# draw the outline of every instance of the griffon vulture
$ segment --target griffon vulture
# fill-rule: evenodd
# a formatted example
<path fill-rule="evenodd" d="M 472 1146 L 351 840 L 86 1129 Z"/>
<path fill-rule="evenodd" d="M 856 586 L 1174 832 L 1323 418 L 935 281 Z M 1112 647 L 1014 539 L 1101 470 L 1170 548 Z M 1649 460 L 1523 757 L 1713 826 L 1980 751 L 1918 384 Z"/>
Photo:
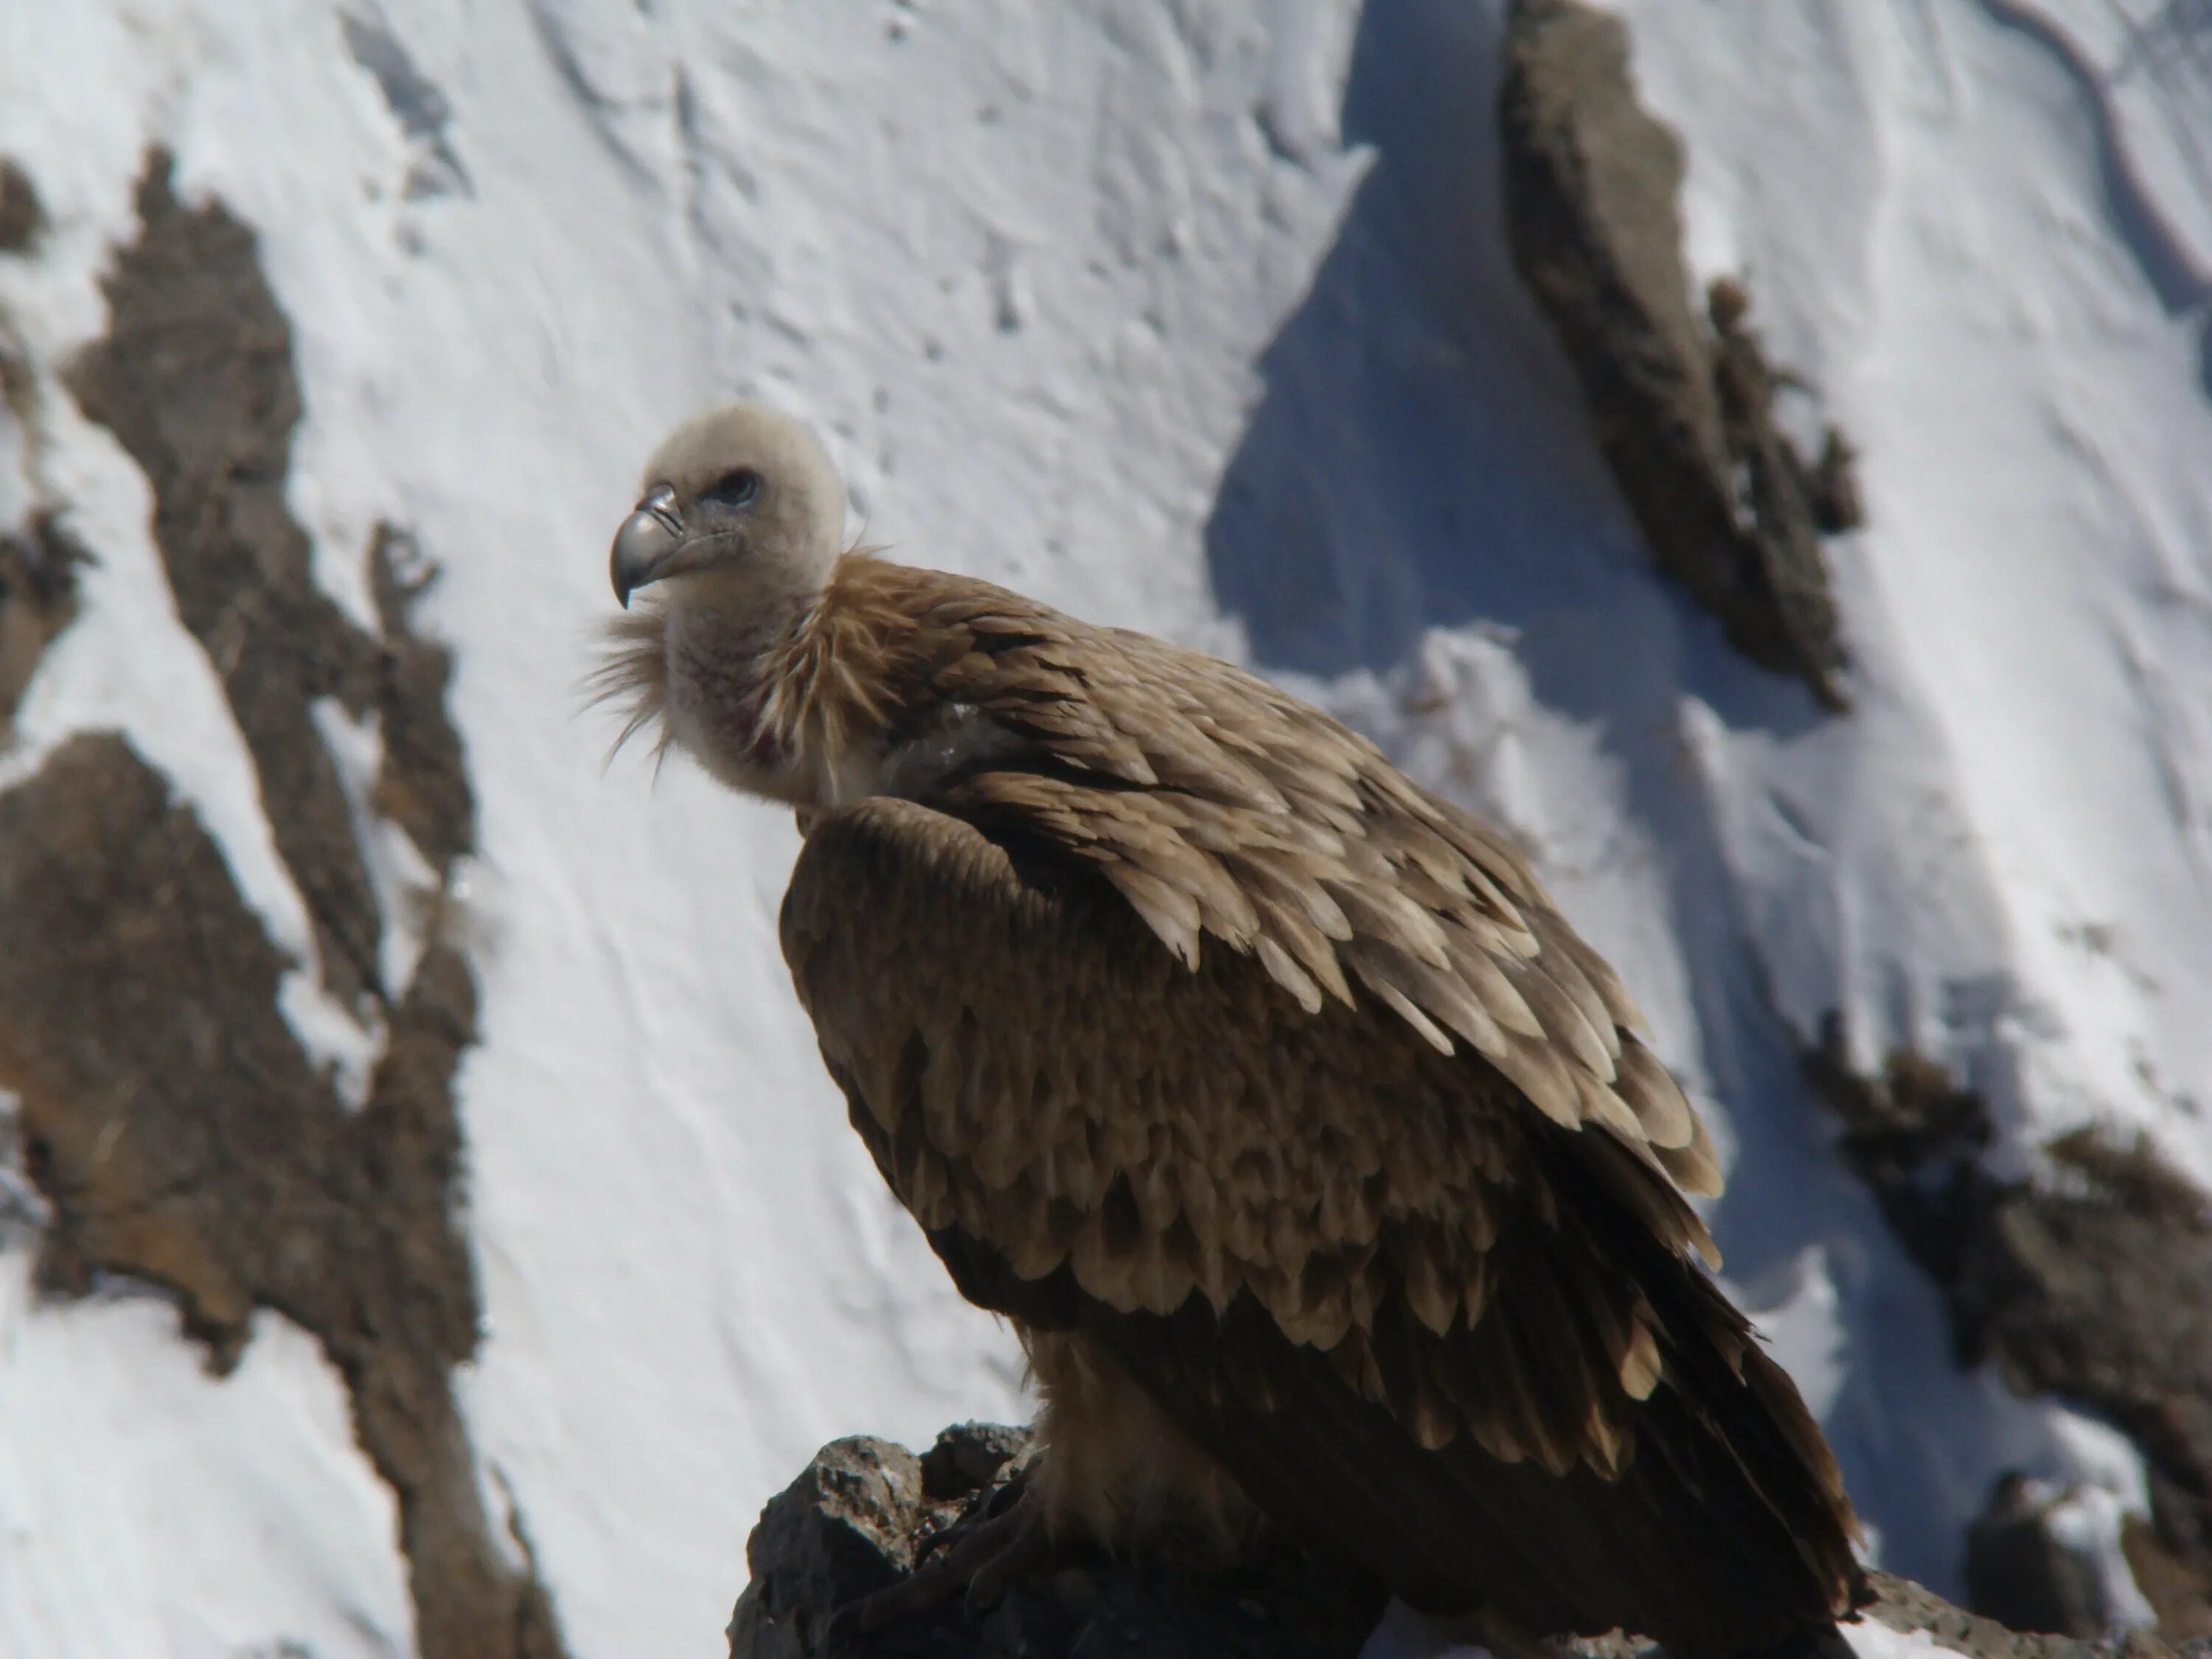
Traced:
<path fill-rule="evenodd" d="M 1795 1388 L 1693 1257 L 1716 1258 L 1686 1193 L 1715 1193 L 1720 1176 L 1701 1121 L 1642 1038 L 1635 1005 L 1498 833 L 1405 779 L 1369 741 L 1254 676 L 1205 654 L 1073 618 L 1002 587 L 846 550 L 841 478 L 807 430 L 769 410 L 739 404 L 695 417 L 661 445 L 611 551 L 612 585 L 626 608 L 604 677 L 633 714 L 736 791 L 797 807 L 805 836 L 781 913 L 781 946 L 855 1129 L 967 1298 L 1012 1321 L 1042 1390 L 1042 1454 L 995 1568 L 1031 1559 L 1037 1535 L 1234 1557 L 1262 1524 L 1359 1565 L 1419 1609 L 1489 1614 L 1534 1632 L 1638 1631 L 1682 1655 L 1724 1655 L 1826 1629 L 1867 1596 L 1838 1468 Z"/>

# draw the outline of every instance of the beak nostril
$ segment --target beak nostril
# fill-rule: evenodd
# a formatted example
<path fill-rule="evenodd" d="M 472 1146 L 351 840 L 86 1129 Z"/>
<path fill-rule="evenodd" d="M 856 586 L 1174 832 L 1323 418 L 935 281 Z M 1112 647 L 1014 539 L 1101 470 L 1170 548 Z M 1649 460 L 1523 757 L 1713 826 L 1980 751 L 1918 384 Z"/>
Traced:
<path fill-rule="evenodd" d="M 636 511 L 650 513 L 673 536 L 681 538 L 684 529 L 683 521 L 676 506 L 676 493 L 671 485 L 660 484 L 653 487 L 637 504 Z"/>

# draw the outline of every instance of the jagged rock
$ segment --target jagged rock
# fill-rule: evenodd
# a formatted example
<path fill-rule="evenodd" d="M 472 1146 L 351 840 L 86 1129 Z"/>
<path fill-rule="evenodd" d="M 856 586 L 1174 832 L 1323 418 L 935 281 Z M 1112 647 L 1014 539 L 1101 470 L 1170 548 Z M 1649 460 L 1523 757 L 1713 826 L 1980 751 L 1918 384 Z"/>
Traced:
<path fill-rule="evenodd" d="M 31 179 L 13 158 L 0 158 L 0 254 L 21 254 L 29 251 L 46 226 L 46 216 Z"/>
<path fill-rule="evenodd" d="M 842 1603 L 888 1587 L 912 1571 L 921 1538 L 951 1518 L 933 1514 L 924 1488 L 921 1462 L 902 1446 L 864 1437 L 836 1442 L 824 1448 L 799 1480 L 768 1505 L 747 1546 L 753 1579 L 736 1606 L 729 1632 L 732 1654 L 762 1659 L 782 1659 L 824 1651 L 826 1620 Z"/>
<path fill-rule="evenodd" d="M 2014 1391 L 2079 1401 L 2109 1417 L 2145 1455 L 2152 1502 L 2150 1525 L 2129 1539 L 2130 1564 L 2169 1635 L 2212 1635 L 2212 1231 L 2205 1197 L 2140 1140 L 2122 1145 L 2091 1130 L 2067 1137 L 2046 1148 L 2066 1182 L 2057 1189 L 2006 1187 L 1971 1239 L 1950 1294 L 1963 1352 L 1970 1361 L 1991 1358 Z"/>
<path fill-rule="evenodd" d="M 324 699 L 377 723 L 383 742 L 369 803 L 406 832 L 441 879 L 473 846 L 474 808 L 459 733 L 445 707 L 449 653 L 412 627 L 425 565 L 404 533 L 381 527 L 368 553 L 379 628 L 356 623 L 313 580 L 309 537 L 286 505 L 290 441 L 301 406 L 289 325 L 261 269 L 254 233 L 217 200 L 188 204 L 172 189 L 170 158 L 155 150 L 138 185 L 139 234 L 117 253 L 105 283 L 110 327 L 75 360 L 67 381 L 88 417 L 108 426 L 148 477 L 155 544 L 179 616 L 208 653 L 253 764 L 272 842 L 317 926 L 323 983 L 382 1039 L 356 1099 L 305 1050 L 278 1004 L 290 962 L 268 935 L 194 806 L 116 732 L 78 734 L 0 797 L 0 1088 L 16 1097 L 12 1126 L 43 1211 L 37 1282 L 50 1296 L 78 1297 L 120 1275 L 163 1288 L 218 1374 L 236 1364 L 264 1308 L 311 1332 L 348 1389 L 358 1443 L 392 1492 L 420 1659 L 560 1659 L 563 1643 L 518 1516 L 490 1512 L 452 1376 L 477 1352 L 480 1302 L 461 1216 L 464 1150 L 455 1077 L 477 1030 L 477 987 L 442 888 L 380 895 L 337 760 L 320 725 Z M 56 524 L 34 520 L 27 535 L 0 545 L 0 697 L 66 613 L 70 553 Z M 422 947 L 404 983 L 385 982 L 380 940 L 396 920 L 418 928 Z M 27 427 L 25 381 L 0 349 L 0 395 Z"/>
<path fill-rule="evenodd" d="M 1974 1609 L 2018 1631 L 2094 1638 L 2107 1629 L 2110 1615 L 2097 1563 L 2086 1551 L 2064 1540 L 2051 1524 L 2052 1512 L 2063 1504 L 2064 1494 L 2049 1491 L 2019 1473 L 2001 1476 L 1982 1515 L 1969 1525 L 1966 1540 L 1965 1574 L 1969 1599 Z"/>
<path fill-rule="evenodd" d="M 1510 9 L 1499 100 L 1509 238 L 1520 272 L 1549 315 L 1581 381 L 1603 452 L 1660 567 L 1717 618 L 1732 645 L 1761 666 L 1800 678 L 1831 708 L 1844 706 L 1836 678 L 1844 661 L 1818 534 L 1856 523 L 1860 511 L 1846 443 L 1834 433 L 1816 463 L 1802 460 L 1772 420 L 1774 392 L 1790 379 L 1770 368 L 1745 318 L 1749 301 L 1735 283 L 1717 284 L 1710 300 L 1711 337 L 1698 323 L 1684 266 L 1676 202 L 1684 168 L 1680 139 L 1637 102 L 1624 23 L 1572 0 L 1516 0 Z"/>
<path fill-rule="evenodd" d="M 312 577 L 313 543 L 286 501 L 291 444 L 302 408 L 289 322 L 261 269 L 254 231 L 219 201 L 188 204 L 173 187 L 173 157 L 153 151 L 136 190 L 139 230 L 102 279 L 111 325 L 74 358 L 64 378 L 87 417 L 107 428 L 144 473 L 153 495 L 152 530 L 180 619 L 214 664 L 250 755 L 276 848 L 298 882 L 315 934 L 325 988 L 357 1018 L 388 988 L 378 982 L 380 921 L 374 884 L 356 841 L 354 810 L 313 711 L 327 696 L 356 715 L 370 707 L 380 643 L 356 627 Z"/>
<path fill-rule="evenodd" d="M 1826 609 L 1827 629 L 1834 626 L 1826 592 L 1826 577 L 1815 537 L 1860 527 L 1864 516 L 1855 474 L 1856 453 L 1837 428 L 1828 427 L 1819 458 L 1808 465 L 1775 423 L 1774 405 L 1784 387 L 1803 388 L 1797 377 L 1769 363 L 1760 338 L 1749 324 L 1750 297 L 1740 283 L 1723 278 L 1709 287 L 1705 311 L 1714 335 L 1713 374 L 1729 457 L 1742 475 L 1740 499 L 1758 533 L 1778 550 L 1770 558 L 1799 583 L 1817 579 L 1820 594 L 1792 601 L 1801 606 L 1816 603 Z"/>
<path fill-rule="evenodd" d="M 2076 1132 L 2045 1147 L 2059 1177 L 2051 1182 L 1998 1182 L 1978 1161 L 1991 1131 L 1984 1103 L 1923 1056 L 1893 1053 L 1876 1078 L 1853 1072 L 1838 1023 L 1832 1018 L 1805 1063 L 1808 1078 L 1839 1120 L 1844 1160 L 1869 1185 L 1903 1245 L 1946 1294 L 1960 1363 L 1993 1361 L 2014 1393 L 2061 1398 L 2103 1414 L 2132 1440 L 2146 1461 L 2153 1513 L 2123 1534 L 2132 1574 L 2171 1638 L 2212 1637 L 2212 1200 L 2142 1142 L 2118 1143 L 2095 1129 Z"/>
<path fill-rule="evenodd" d="M 36 516 L 18 533 L 0 534 L 0 750 L 12 741 L 11 721 L 33 672 L 46 647 L 74 617 L 76 609 L 76 569 L 90 557 L 56 515 L 50 513 Z"/>
<path fill-rule="evenodd" d="M 1029 1431 L 1011 1426 L 970 1422 L 946 1429 L 919 1462 L 925 1496 L 939 1502 L 963 1498 L 989 1486 L 1024 1455 L 1030 1446 Z"/>
<path fill-rule="evenodd" d="M 1832 1013 L 1824 1023 L 1820 1042 L 1802 1057 L 1806 1079 L 1835 1116 L 1841 1132 L 1838 1150 L 1847 1167 L 1869 1187 L 1907 1252 L 1941 1285 L 1955 1285 L 1971 1239 L 1983 1225 L 1994 1192 L 1978 1160 L 1993 1130 L 1981 1096 L 1955 1085 L 1941 1066 L 1903 1049 L 1892 1053 L 1877 1076 L 1855 1072 L 1840 1019 Z"/>
<path fill-rule="evenodd" d="M 1877 1571 L 1870 1575 L 1878 1599 L 1866 1609 L 1866 1616 L 1899 1632 L 1923 1633 L 1940 1646 L 1972 1659 L 2212 1659 L 2212 1640 L 2196 1638 L 2171 1643 L 2149 1630 L 2139 1628 L 2110 1632 L 2091 1641 L 2057 1634 L 2013 1631 L 1992 1619 L 1959 1607 L 1911 1580 Z"/>
<path fill-rule="evenodd" d="M 751 1580 L 737 1603 L 728 1631 L 732 1659 L 1353 1659 L 1383 1610 L 1382 1593 L 1278 1545 L 1257 1568 L 1221 1583 L 1179 1580 L 1171 1562 L 1139 1570 L 1080 1550 L 1065 1553 L 1043 1572 L 1013 1586 L 994 1607 L 971 1611 L 959 1602 L 836 1647 L 825 1628 L 836 1608 L 905 1577 L 953 1527 L 982 1510 L 1024 1465 L 1030 1437 L 1024 1430 L 971 1423 L 947 1430 L 922 1457 L 884 1441 L 859 1437 L 827 1445 L 794 1483 L 768 1504 L 747 1545 Z"/>

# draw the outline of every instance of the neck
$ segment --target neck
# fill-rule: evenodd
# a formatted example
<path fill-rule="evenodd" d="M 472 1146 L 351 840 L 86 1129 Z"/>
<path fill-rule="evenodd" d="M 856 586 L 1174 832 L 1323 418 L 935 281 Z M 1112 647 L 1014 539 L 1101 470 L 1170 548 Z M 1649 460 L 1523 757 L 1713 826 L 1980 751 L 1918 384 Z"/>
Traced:
<path fill-rule="evenodd" d="M 668 735 L 726 785 L 744 793 L 796 805 L 814 805 L 816 757 L 807 753 L 805 713 L 811 688 L 804 683 L 806 653 L 798 648 L 810 631 L 818 605 L 795 599 L 778 605 L 709 592 L 682 594 L 667 606 L 665 628 L 665 724 Z"/>
<path fill-rule="evenodd" d="M 926 799 L 947 775 L 1021 747 L 995 720 L 941 696 L 936 672 L 972 650 L 970 636 L 933 620 L 927 585 L 949 580 L 852 552 L 840 560 L 820 592 L 781 605 L 692 587 L 668 594 L 665 611 L 621 624 L 622 644 L 601 678 L 605 691 L 634 697 L 632 730 L 659 719 L 664 742 L 682 747 L 728 787 L 802 808 L 829 808 L 879 793 Z"/>

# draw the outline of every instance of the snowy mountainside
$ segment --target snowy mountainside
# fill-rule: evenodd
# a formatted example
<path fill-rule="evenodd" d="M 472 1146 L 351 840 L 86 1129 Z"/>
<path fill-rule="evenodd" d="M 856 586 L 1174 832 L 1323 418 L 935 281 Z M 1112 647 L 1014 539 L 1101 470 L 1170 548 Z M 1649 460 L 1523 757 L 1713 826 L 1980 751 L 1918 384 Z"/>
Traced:
<path fill-rule="evenodd" d="M 33 178 L 51 224 L 29 253 L 0 258 L 0 320 L 32 369 L 0 465 L 0 526 L 58 507 L 100 562 L 29 688 L 0 784 L 31 777 L 73 732 L 119 727 L 200 815 L 269 935 L 299 962 L 285 1010 L 312 1053 L 359 1069 L 380 1040 L 324 991 L 313 931 L 209 660 L 169 604 L 139 470 L 63 379 L 109 321 L 100 278 L 131 237 L 146 147 L 173 149 L 178 191 L 242 218 L 290 327 L 304 411 L 285 486 L 325 590 L 367 624 L 374 526 L 404 525 L 441 571 L 420 622 L 455 653 L 450 699 L 478 802 L 477 847 L 452 889 L 483 1006 L 456 1087 L 484 1339 L 456 1382 L 487 1514 L 512 1521 L 576 1656 L 713 1651 L 757 1510 L 823 1439 L 865 1429 L 921 1444 L 945 1420 L 1020 1413 L 1018 1362 L 1006 1333 L 960 1303 L 848 1131 L 775 949 L 774 910 L 796 841 L 785 818 L 607 744 L 576 692 L 607 598 L 603 554 L 647 448 L 676 417 L 740 389 L 818 421 L 854 486 L 854 525 L 902 557 L 1001 579 L 1083 614 L 1237 653 L 1370 730 L 1412 770 L 1525 836 L 1572 919 L 1618 963 L 1723 1138 L 1732 1187 L 1715 1213 L 1732 1278 L 1820 1412 L 1888 1565 L 1952 1588 L 1961 1528 L 2000 1469 L 2019 1466 L 2139 1504 L 2133 1456 L 2109 1430 L 1954 1370 L 1940 1303 L 1836 1159 L 1797 1063 L 1832 1010 L 1864 1064 L 1900 1043 L 1941 1059 L 1990 1097 L 2011 1169 L 2081 1121 L 2139 1125 L 2202 1181 L 2208 1063 L 2208 411 L 2199 297 L 2212 219 L 2185 6 L 2126 28 L 2093 0 L 1798 0 L 1625 4 L 1645 100 L 1686 137 L 1692 270 L 1748 276 L 1765 333 L 1860 446 L 1869 526 L 1830 550 L 1854 664 L 1846 717 L 1735 659 L 1711 623 L 1650 572 L 1559 351 L 1504 253 L 1490 106 L 1500 10 L 1434 0 L 796 5 L 515 0 L 297 7 L 200 0 L 30 0 L 0 18 L 0 148 Z M 390 1496 L 352 1443 L 344 1381 L 301 1333 L 265 1311 L 232 1376 L 205 1377 L 165 1303 L 124 1282 L 63 1304 L 36 1297 L 24 1237 L 0 1261 L 0 1653 L 408 1652 L 416 1627 Z"/>

